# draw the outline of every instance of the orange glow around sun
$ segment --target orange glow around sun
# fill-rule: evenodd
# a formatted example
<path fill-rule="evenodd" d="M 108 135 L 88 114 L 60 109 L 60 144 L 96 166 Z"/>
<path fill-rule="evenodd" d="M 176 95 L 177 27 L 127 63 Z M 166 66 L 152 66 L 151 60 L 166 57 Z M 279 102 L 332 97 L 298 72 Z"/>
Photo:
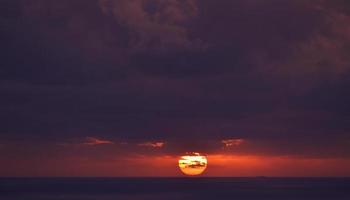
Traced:
<path fill-rule="evenodd" d="M 181 157 L 178 162 L 180 170 L 186 175 L 190 176 L 194 176 L 199 175 L 203 173 L 207 167 L 207 159 L 205 156 L 201 155 L 198 153 L 189 153 L 186 155 Z"/>

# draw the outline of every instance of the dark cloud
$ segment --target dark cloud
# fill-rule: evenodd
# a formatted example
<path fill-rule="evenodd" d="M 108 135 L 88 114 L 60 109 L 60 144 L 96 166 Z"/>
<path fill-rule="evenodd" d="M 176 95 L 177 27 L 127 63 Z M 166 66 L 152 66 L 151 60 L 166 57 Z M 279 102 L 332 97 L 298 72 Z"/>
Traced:
<path fill-rule="evenodd" d="M 0 105 L 0 139 L 17 140 L 53 141 L 59 143 L 70 138 L 82 138 L 91 135 L 97 138 L 108 138 L 112 140 L 135 140 L 135 144 L 150 141 L 167 142 L 162 151 L 170 154 L 201 149 L 211 152 L 222 150 L 222 140 L 233 138 L 243 138 L 245 143 L 236 147 L 242 153 L 264 152 L 270 154 L 322 155 L 327 154 L 321 149 L 328 145 L 330 155 L 349 156 L 348 151 L 344 150 L 349 139 L 348 99 L 349 75 L 350 10 L 347 1 L 284 1 L 270 0 L 266 1 L 158 0 L 78 0 L 74 1 L 36 0 L 31 1 L 3 0 L 0 7 L 1 34 Z"/>
<path fill-rule="evenodd" d="M 153 0 L 149 1 L 145 0 L 135 0 L 131 1 L 123 0 L 100 0 L 99 4 L 104 14 L 113 16 L 117 22 L 121 24 L 127 28 L 130 34 L 130 40 L 127 46 L 133 51 L 167 51 L 172 49 L 185 48 L 200 48 L 201 42 L 200 40 L 192 40 L 188 33 L 188 29 L 186 26 L 193 17 L 197 16 L 198 12 L 197 0 L 187 0 L 183 1 L 171 0 Z"/>

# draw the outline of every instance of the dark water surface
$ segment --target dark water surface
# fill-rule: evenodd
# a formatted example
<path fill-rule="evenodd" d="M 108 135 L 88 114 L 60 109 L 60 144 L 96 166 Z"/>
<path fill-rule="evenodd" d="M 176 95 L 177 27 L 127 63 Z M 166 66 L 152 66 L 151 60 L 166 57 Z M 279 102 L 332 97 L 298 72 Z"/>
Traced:
<path fill-rule="evenodd" d="M 144 200 L 173 199 L 222 199 L 245 200 L 322 200 L 350 200 L 350 178 L 193 178 L 92 178 L 0 178 L 0 199 L 3 200 L 136 200 L 140 199 Z"/>

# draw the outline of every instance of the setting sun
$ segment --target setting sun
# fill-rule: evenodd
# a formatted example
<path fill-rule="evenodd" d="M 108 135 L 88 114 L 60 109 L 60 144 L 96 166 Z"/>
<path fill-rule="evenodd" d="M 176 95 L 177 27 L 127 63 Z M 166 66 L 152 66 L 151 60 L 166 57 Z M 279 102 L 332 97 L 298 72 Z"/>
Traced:
<path fill-rule="evenodd" d="M 186 175 L 193 176 L 199 175 L 203 173 L 207 167 L 207 159 L 205 156 L 201 155 L 198 153 L 188 153 L 187 155 L 183 156 L 179 159 L 179 167 L 182 172 Z"/>

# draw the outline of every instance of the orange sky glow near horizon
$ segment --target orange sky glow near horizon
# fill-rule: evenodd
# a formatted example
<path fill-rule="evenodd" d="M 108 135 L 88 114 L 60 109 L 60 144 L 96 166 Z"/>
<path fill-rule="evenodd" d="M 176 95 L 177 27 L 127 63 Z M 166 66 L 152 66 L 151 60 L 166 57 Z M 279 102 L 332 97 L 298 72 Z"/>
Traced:
<path fill-rule="evenodd" d="M 165 156 L 130 156 L 122 159 L 118 158 L 110 160 L 99 160 L 96 158 L 85 158 L 71 157 L 60 160 L 20 160 L 8 162 L 1 161 L 2 165 L 0 166 L 1 176 L 19 176 L 42 177 L 56 177 L 61 176 L 86 177 L 184 177 L 177 165 L 179 157 L 163 155 Z M 215 155 L 207 155 L 208 163 L 206 171 L 200 176 L 207 177 L 254 177 L 258 176 L 279 177 L 339 177 L 350 176 L 350 159 L 334 158 L 300 158 L 284 156 L 274 156 L 234 155 L 217 154 Z"/>

